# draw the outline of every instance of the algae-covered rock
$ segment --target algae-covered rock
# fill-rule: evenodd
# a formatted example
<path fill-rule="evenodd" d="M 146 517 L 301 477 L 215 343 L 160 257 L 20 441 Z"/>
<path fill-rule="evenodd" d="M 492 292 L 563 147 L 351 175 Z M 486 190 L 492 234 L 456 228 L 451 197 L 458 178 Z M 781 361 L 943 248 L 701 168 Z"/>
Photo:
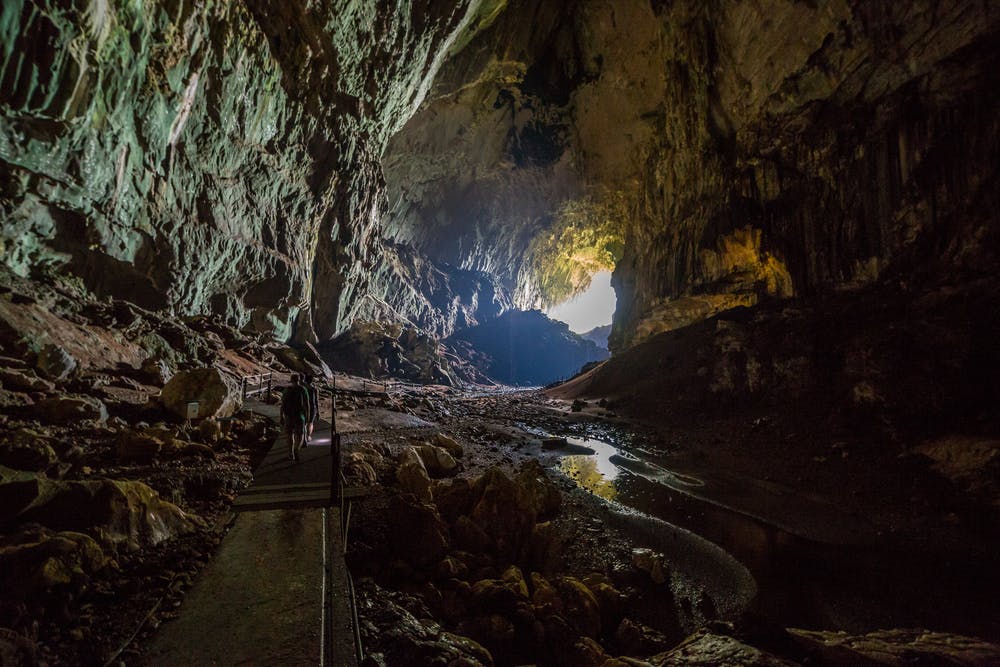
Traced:
<path fill-rule="evenodd" d="M 20 472 L 0 466 L 0 526 L 8 527 L 16 523 L 35 522 L 57 531 L 85 532 L 107 546 L 135 549 L 148 545 L 154 545 L 178 535 L 190 532 L 198 526 L 198 519 L 185 513 L 175 505 L 160 498 L 156 491 L 141 482 L 123 480 L 61 481 L 52 480 L 36 473 Z"/>
<path fill-rule="evenodd" d="M 86 583 L 89 577 L 107 565 L 109 559 L 97 542 L 89 536 L 78 532 L 66 531 L 57 532 L 43 527 L 33 527 L 26 530 L 15 532 L 0 538 L 0 586 L 9 600 L 38 600 L 45 594 L 58 587 L 75 589 Z"/>
<path fill-rule="evenodd" d="M 416 447 L 417 453 L 423 462 L 429 474 L 438 477 L 453 474 L 456 470 L 458 465 L 454 458 L 443 448 L 432 445 L 422 445 Z"/>
<path fill-rule="evenodd" d="M 421 500 L 428 502 L 432 501 L 431 481 L 422 459 L 414 447 L 406 447 L 401 453 L 399 459 L 399 466 L 396 472 L 396 479 L 403 490 L 414 495 Z"/>

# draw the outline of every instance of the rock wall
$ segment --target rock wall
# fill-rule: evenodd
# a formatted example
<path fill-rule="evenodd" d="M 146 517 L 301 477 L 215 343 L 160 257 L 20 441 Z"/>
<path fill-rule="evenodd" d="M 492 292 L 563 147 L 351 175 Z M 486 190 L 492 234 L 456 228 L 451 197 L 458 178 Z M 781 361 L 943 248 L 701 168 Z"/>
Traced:
<path fill-rule="evenodd" d="M 293 334 L 301 341 L 330 338 L 357 318 L 375 318 L 380 311 L 369 296 L 385 289 L 378 277 L 393 274 L 393 253 L 382 252 L 381 219 L 385 206 L 379 157 L 390 134 L 416 108 L 448 50 L 469 39 L 482 11 L 495 11 L 497 3 L 472 0 L 427 8 L 367 1 L 294 2 L 62 2 L 14 0 L 3 5 L 0 65 L 0 209 L 4 263 L 23 276 L 59 271 L 75 274 L 96 294 L 125 297 L 143 306 L 186 314 L 211 312 L 283 339 Z"/>
<path fill-rule="evenodd" d="M 732 307 L 885 281 L 966 280 L 995 266 L 998 123 L 995 117 L 1000 7 L 973 0 L 914 0 L 904 3 L 772 0 L 620 0 L 467 0 L 457 3 L 244 0 L 230 3 L 19 0 L 5 3 L 0 24 L 0 208 L 4 264 L 23 276 L 69 271 L 99 295 L 124 296 L 143 306 L 183 314 L 215 313 L 238 325 L 302 343 L 331 340 L 354 322 L 398 318 L 439 336 L 510 306 L 527 308 L 553 303 L 584 288 L 595 271 L 614 268 L 619 307 L 609 344 L 617 349 Z"/>
<path fill-rule="evenodd" d="M 991 3 L 956 0 L 877 3 L 843 0 L 815 3 L 775 0 L 691 2 L 512 1 L 497 20 L 443 68 L 424 107 L 392 141 L 384 161 L 394 211 L 389 231 L 441 259 L 498 272 L 514 289 L 518 306 L 549 302 L 583 288 L 595 269 L 614 264 L 619 307 L 610 344 L 618 349 L 727 309 L 772 297 L 806 296 L 889 280 L 927 283 L 971 279 L 995 263 L 997 144 L 995 59 L 1000 48 L 1000 9 Z"/>

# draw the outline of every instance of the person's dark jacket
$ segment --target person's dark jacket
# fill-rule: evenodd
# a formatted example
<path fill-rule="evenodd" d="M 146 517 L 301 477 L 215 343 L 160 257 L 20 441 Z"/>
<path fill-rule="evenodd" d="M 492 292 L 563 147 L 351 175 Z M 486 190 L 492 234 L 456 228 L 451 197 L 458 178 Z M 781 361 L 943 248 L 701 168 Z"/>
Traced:
<path fill-rule="evenodd" d="M 306 388 L 300 385 L 290 385 L 283 390 L 281 405 L 281 412 L 283 420 L 287 422 L 297 420 L 304 422 L 308 416 L 310 410 L 308 393 Z"/>

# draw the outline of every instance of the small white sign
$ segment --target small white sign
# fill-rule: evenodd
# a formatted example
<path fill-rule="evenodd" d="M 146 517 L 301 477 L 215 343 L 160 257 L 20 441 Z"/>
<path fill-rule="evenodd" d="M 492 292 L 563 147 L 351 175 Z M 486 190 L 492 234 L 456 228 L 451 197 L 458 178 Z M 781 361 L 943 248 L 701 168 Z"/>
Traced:
<path fill-rule="evenodd" d="M 186 404 L 186 415 L 187 419 L 194 419 L 198 418 L 199 414 L 200 407 L 198 402 L 190 402 Z"/>

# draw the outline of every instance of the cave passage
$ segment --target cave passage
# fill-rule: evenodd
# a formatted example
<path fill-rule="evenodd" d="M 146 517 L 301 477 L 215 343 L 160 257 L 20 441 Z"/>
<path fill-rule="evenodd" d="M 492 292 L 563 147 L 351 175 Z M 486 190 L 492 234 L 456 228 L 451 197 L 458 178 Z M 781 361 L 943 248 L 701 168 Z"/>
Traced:
<path fill-rule="evenodd" d="M 371 667 L 595 667 L 701 665 L 1000 664 L 1000 116 L 1000 2 L 976 0 L 457 0 L 450 2 L 363 0 L 5 0 L 0 20 L 0 664 L 313 663 Z M 316 411 L 323 417 L 302 456 L 287 451 Z M 294 388 L 293 374 L 311 380 L 316 393 Z"/>

